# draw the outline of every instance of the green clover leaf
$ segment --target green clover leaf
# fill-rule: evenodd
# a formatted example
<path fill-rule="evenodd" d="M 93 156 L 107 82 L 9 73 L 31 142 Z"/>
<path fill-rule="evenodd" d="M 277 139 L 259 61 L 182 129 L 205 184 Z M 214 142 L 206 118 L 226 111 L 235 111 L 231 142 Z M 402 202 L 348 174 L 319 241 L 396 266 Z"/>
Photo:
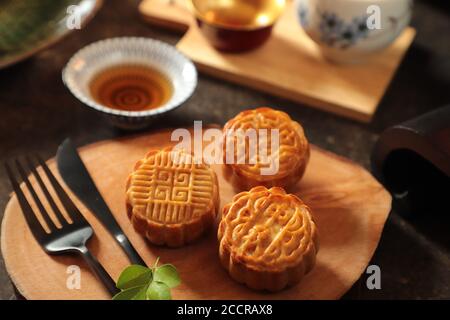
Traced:
<path fill-rule="evenodd" d="M 156 281 L 152 281 L 148 288 L 146 293 L 147 295 L 147 299 L 150 300 L 171 300 L 171 294 L 169 286 L 164 283 Z"/>
<path fill-rule="evenodd" d="M 158 266 L 159 257 L 152 268 L 148 268 L 140 265 L 132 265 L 124 269 L 119 277 L 116 286 L 122 290 L 111 299 L 115 300 L 171 300 L 171 289 L 179 285 L 181 281 L 176 268 L 170 264 L 166 264 L 159 267 Z"/>
<path fill-rule="evenodd" d="M 139 287 L 128 288 L 130 289 L 123 290 L 117 294 L 111 299 L 113 300 L 133 300 L 134 297 L 142 290 L 143 286 L 137 286 Z"/>
<path fill-rule="evenodd" d="M 117 282 L 117 288 L 124 290 L 127 289 L 148 284 L 152 277 L 152 270 L 146 267 L 138 265 L 132 265 L 123 270 Z"/>
<path fill-rule="evenodd" d="M 140 287 L 142 289 L 131 299 L 134 300 L 147 300 L 147 296 L 146 294 L 149 286 L 147 285 Z"/>
<path fill-rule="evenodd" d="M 156 281 L 161 282 L 165 284 L 170 288 L 174 288 L 180 284 L 180 278 L 176 269 L 173 265 L 169 264 L 166 264 L 159 267 L 156 267 L 153 274 L 153 280 Z"/>

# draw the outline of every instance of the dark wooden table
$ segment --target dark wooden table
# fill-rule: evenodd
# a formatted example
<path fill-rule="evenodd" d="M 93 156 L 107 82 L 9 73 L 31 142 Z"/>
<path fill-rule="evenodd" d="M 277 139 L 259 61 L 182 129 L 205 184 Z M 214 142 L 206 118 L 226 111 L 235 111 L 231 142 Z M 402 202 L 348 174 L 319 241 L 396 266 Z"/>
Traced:
<path fill-rule="evenodd" d="M 192 125 L 194 120 L 221 124 L 241 110 L 258 106 L 272 106 L 289 112 L 291 116 L 302 123 L 311 142 L 336 153 L 348 157 L 368 168 L 371 150 L 378 136 L 385 128 L 421 114 L 450 102 L 450 43 L 447 38 L 450 27 L 450 11 L 447 4 L 440 0 L 417 1 L 412 24 L 418 29 L 418 35 L 390 87 L 372 123 L 368 125 L 358 123 L 306 107 L 302 105 L 200 75 L 198 88 L 191 99 L 164 122 L 154 127 Z M 57 146 L 65 137 L 70 136 L 80 145 L 127 134 L 111 127 L 97 114 L 84 107 L 70 94 L 61 81 L 61 70 L 70 57 L 80 48 L 94 41 L 117 36 L 142 36 L 156 38 L 174 44 L 178 41 L 177 35 L 148 26 L 140 20 L 137 10 L 138 1 L 108 0 L 93 21 L 85 28 L 72 34 L 62 42 L 26 61 L 0 72 L 0 162 L 32 152 L 37 152 L 49 158 L 54 156 Z M 366 286 L 367 275 L 363 274 L 361 278 L 344 298 L 388 299 L 393 298 L 450 298 L 450 225 L 442 223 L 440 228 L 427 226 L 427 218 L 406 220 L 393 212 L 388 220 L 380 243 L 372 262 L 380 266 L 382 274 L 382 289 L 370 291 Z M 0 266 L 0 298 L 7 299 L 15 297 L 2 260 Z M 4 170 L 0 169 L 0 207 L 5 208 L 11 189 Z"/>

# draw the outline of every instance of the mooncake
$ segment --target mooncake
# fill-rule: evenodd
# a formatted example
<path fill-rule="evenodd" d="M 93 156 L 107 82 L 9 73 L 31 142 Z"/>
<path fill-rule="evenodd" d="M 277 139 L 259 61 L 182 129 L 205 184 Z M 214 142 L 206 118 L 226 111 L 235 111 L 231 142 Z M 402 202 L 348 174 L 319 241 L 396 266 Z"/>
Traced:
<path fill-rule="evenodd" d="M 225 124 L 223 131 L 223 148 L 225 171 L 240 189 L 245 190 L 258 186 L 272 187 L 276 186 L 288 188 L 294 185 L 302 178 L 309 160 L 310 148 L 302 127 L 298 122 L 292 120 L 286 113 L 265 107 L 243 111 Z M 251 133 L 255 133 L 258 141 L 252 145 L 248 137 L 252 137 Z M 279 135 L 271 136 L 276 131 Z M 265 152 L 264 157 L 261 151 Z"/>
<path fill-rule="evenodd" d="M 220 261 L 233 279 L 253 289 L 275 292 L 297 283 L 314 267 L 318 246 L 318 233 L 309 208 L 296 196 L 285 192 L 283 188 L 275 187 L 270 189 L 260 186 L 236 195 L 231 202 L 223 208 L 223 213 L 218 232 Z"/>
<path fill-rule="evenodd" d="M 150 151 L 145 158 L 137 162 L 127 181 L 126 194 L 127 213 L 136 231 L 146 237 L 151 243 L 159 245 L 166 245 L 170 247 L 178 247 L 196 240 L 214 224 L 219 204 L 219 197 L 217 177 L 208 164 L 194 162 L 192 156 L 182 151 L 172 151 L 167 149 Z"/>

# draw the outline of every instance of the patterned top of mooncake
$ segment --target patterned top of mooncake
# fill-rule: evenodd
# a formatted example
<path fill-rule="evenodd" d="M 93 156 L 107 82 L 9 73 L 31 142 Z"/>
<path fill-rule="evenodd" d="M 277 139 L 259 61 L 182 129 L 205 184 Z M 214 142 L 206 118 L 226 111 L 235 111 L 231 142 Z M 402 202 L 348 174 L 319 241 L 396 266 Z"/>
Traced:
<path fill-rule="evenodd" d="M 303 255 L 312 250 L 317 251 L 317 231 L 308 207 L 298 198 L 294 195 L 288 194 L 281 188 L 276 187 L 269 189 L 262 187 L 256 187 L 248 191 L 236 195 L 231 203 L 224 207 L 222 220 L 219 227 L 219 238 L 221 245 L 227 247 L 233 259 L 242 262 L 256 270 L 275 270 L 284 269 L 290 266 L 298 264 L 302 259 Z"/>
<path fill-rule="evenodd" d="M 307 155 L 309 148 L 308 142 L 304 134 L 303 129 L 300 124 L 292 120 L 286 113 L 265 107 L 252 110 L 243 111 L 234 118 L 227 122 L 224 128 L 224 158 L 229 152 L 234 153 L 235 163 L 230 165 L 242 175 L 249 178 L 270 179 L 282 178 L 297 170 L 308 159 Z M 261 176 L 261 169 L 270 167 L 270 163 L 278 165 L 275 175 Z M 255 129 L 257 134 L 257 148 L 252 148 L 249 138 L 249 131 L 246 129 Z M 272 129 L 278 129 L 279 134 L 278 147 L 272 146 Z"/>
<path fill-rule="evenodd" d="M 139 214 L 154 222 L 165 224 L 173 224 L 186 223 L 200 218 L 203 214 L 214 211 L 215 200 L 218 196 L 216 175 L 206 163 L 195 163 L 192 156 L 181 151 L 160 150 L 149 152 L 146 157 L 135 165 L 135 169 L 128 179 L 127 186 L 127 202 L 133 207 L 133 214 Z"/>

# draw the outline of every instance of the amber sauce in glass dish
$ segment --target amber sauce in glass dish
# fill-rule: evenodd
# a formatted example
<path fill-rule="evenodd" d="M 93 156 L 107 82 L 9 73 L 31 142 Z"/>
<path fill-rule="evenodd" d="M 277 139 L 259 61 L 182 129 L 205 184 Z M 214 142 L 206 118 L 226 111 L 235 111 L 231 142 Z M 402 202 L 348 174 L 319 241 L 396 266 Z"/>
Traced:
<path fill-rule="evenodd" d="M 173 92 L 173 88 L 172 84 L 166 75 L 155 69 L 148 66 L 138 65 L 120 65 L 107 68 L 101 71 L 93 77 L 89 84 L 90 93 L 95 101 L 104 106 L 114 109 L 128 111 L 141 111 L 158 108 L 167 103 L 172 96 Z"/>

